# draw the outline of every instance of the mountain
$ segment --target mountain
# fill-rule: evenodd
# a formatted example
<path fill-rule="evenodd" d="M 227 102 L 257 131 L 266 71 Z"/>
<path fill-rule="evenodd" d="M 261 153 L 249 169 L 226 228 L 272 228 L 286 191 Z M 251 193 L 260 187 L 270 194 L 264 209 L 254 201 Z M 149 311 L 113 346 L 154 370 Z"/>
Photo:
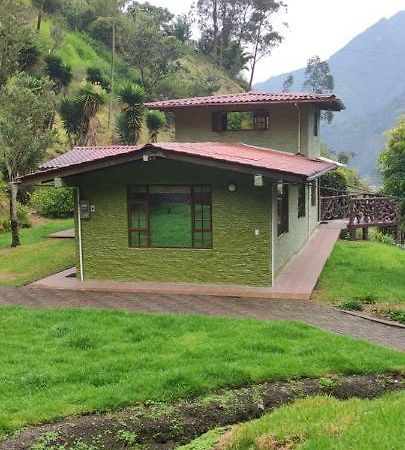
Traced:
<path fill-rule="evenodd" d="M 348 151 L 356 154 L 351 163 L 354 168 L 358 169 L 361 176 L 366 176 L 374 179 L 378 177 L 377 158 L 386 141 L 385 131 L 393 126 L 401 114 L 405 114 L 405 11 L 401 11 L 389 19 L 382 19 L 356 37 L 329 59 L 330 68 L 335 80 L 335 94 L 341 98 L 347 109 L 336 114 L 331 125 L 323 125 L 322 137 L 333 151 Z M 256 84 L 255 89 L 259 91 L 280 91 L 284 80 L 289 72 L 269 79 L 265 82 Z M 305 76 L 303 68 L 292 72 L 295 81 L 291 91 L 301 91 Z"/>

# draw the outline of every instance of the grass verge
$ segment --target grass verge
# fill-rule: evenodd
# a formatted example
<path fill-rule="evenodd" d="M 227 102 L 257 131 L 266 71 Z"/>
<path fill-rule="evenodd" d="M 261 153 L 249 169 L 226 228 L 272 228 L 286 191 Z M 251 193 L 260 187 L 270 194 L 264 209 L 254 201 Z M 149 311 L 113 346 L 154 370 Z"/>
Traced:
<path fill-rule="evenodd" d="M 221 448 L 228 450 L 307 449 L 327 450 L 325 449 L 387 450 L 403 448 L 405 423 L 403 412 L 403 407 L 405 400 L 405 392 L 389 394 L 375 400 L 367 400 L 353 399 L 342 401 L 328 396 L 318 396 L 297 401 L 257 420 L 235 427 L 221 438 L 225 444 Z M 182 450 L 190 450 L 194 449 L 209 450 L 214 446 L 191 446 L 184 446 Z"/>
<path fill-rule="evenodd" d="M 395 308 L 405 308 L 405 252 L 397 247 L 375 242 L 351 241 L 339 240 L 336 245 L 320 277 L 313 297 L 318 300 L 337 303 L 345 301 L 356 301 L 389 305 Z"/>
<path fill-rule="evenodd" d="M 69 219 L 65 220 L 53 220 L 39 226 L 28 229 L 21 230 L 21 239 L 22 245 L 17 248 L 10 248 L 11 237 L 10 233 L 0 234 L 0 286 L 20 286 L 31 282 L 74 265 L 75 261 L 74 240 L 55 239 L 47 238 L 49 234 L 67 229 L 73 227 L 73 221 Z"/>
<path fill-rule="evenodd" d="M 251 320 L 214 318 L 195 316 L 153 315 L 101 310 L 33 310 L 17 308 L 2 308 L 0 316 L 0 338 L 2 343 L 0 351 L 0 436 L 29 424 L 34 424 L 84 412 L 107 410 L 144 401 L 164 401 L 197 396 L 221 387 L 236 386 L 262 381 L 304 376 L 322 376 L 332 373 L 379 373 L 391 370 L 403 371 L 405 367 L 405 355 L 388 349 L 326 332 L 304 324 L 293 322 L 268 322 Z"/>

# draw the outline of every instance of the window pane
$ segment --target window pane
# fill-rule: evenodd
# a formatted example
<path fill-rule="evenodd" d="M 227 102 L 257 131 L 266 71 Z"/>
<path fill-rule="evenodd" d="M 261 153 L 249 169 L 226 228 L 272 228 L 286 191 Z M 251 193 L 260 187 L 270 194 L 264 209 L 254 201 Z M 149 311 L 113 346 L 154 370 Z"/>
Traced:
<path fill-rule="evenodd" d="M 147 210 L 146 203 L 132 203 L 130 208 L 131 212 L 131 227 L 132 229 L 147 228 Z"/>
<path fill-rule="evenodd" d="M 231 112 L 227 114 L 227 131 L 254 130 L 254 117 L 253 112 Z"/>
<path fill-rule="evenodd" d="M 151 240 L 151 247 L 192 247 L 191 209 L 191 188 L 186 186 L 150 186 L 149 193 L 149 213 Z"/>
<path fill-rule="evenodd" d="M 140 232 L 136 231 L 132 231 L 131 234 L 131 247 L 139 248 L 142 247 L 148 247 L 148 241 L 147 232 L 145 231 Z"/>

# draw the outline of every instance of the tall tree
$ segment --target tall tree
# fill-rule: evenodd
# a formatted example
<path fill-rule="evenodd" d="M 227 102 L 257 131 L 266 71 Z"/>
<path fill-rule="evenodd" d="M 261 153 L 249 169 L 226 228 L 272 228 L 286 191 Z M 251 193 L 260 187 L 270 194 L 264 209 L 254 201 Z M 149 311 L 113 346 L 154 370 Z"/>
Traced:
<path fill-rule="evenodd" d="M 21 55 L 25 48 L 27 48 L 27 42 L 29 39 L 29 32 L 28 28 L 30 21 L 28 8 L 23 0 L 1 0 L 0 5 L 0 85 L 4 84 L 10 76 L 14 74 L 20 67 Z"/>
<path fill-rule="evenodd" d="M 385 149 L 381 154 L 379 159 L 381 171 L 383 176 L 383 189 L 385 193 L 397 197 L 401 203 L 402 230 L 405 231 L 405 116 L 402 116 L 396 126 L 391 130 L 389 140 Z"/>
<path fill-rule="evenodd" d="M 329 65 L 327 61 L 322 61 L 319 56 L 314 56 L 309 59 L 305 71 L 305 79 L 303 87 L 311 92 L 321 94 L 330 94 L 334 88 L 334 78 L 330 71 Z M 333 120 L 333 111 L 323 111 L 321 115 L 321 119 L 329 123 Z"/>
<path fill-rule="evenodd" d="M 121 51 L 128 62 L 132 65 L 136 66 L 140 73 L 140 77 L 143 88 L 149 93 L 153 93 L 157 91 L 159 84 L 169 75 L 175 72 L 178 66 L 178 60 L 183 53 L 179 41 L 174 37 L 169 35 L 170 24 L 168 21 L 171 16 L 166 14 L 164 9 L 158 8 L 156 12 L 154 8 L 151 9 L 152 13 L 146 12 L 142 9 L 138 7 L 130 10 L 131 21 L 125 34 L 120 37 Z"/>
<path fill-rule="evenodd" d="M 32 0 L 33 4 L 38 8 L 37 27 L 37 31 L 38 33 L 41 29 L 42 22 L 45 12 L 53 12 L 61 8 L 61 0 Z"/>
<path fill-rule="evenodd" d="M 289 74 L 283 82 L 282 88 L 282 92 L 286 93 L 290 92 L 292 85 L 293 87 L 294 81 L 294 76 L 291 74 Z"/>
<path fill-rule="evenodd" d="M 17 212 L 18 178 L 34 169 L 43 158 L 46 150 L 52 140 L 53 136 L 47 125 L 55 109 L 55 95 L 50 81 L 42 78 L 35 78 L 26 74 L 19 74 L 8 81 L 0 90 L 0 149 L 2 154 L 10 192 L 10 217 L 12 236 L 11 246 L 15 247 L 20 245 Z"/>

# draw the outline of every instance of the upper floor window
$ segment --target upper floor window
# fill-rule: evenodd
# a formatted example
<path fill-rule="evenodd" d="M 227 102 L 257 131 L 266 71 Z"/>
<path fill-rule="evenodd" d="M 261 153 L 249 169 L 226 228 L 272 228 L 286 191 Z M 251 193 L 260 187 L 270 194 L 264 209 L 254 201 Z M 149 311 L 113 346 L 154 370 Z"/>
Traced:
<path fill-rule="evenodd" d="M 306 191 L 305 184 L 299 184 L 298 187 L 298 218 L 303 217 L 305 217 L 306 213 Z"/>
<path fill-rule="evenodd" d="M 150 185 L 148 186 L 132 186 L 128 188 L 128 221 L 129 243 L 130 247 L 179 248 L 212 248 L 212 219 L 211 186 L 168 186 Z"/>
<path fill-rule="evenodd" d="M 288 189 L 288 185 L 281 183 L 277 185 L 277 232 L 278 236 L 285 233 L 289 232 L 289 208 Z"/>
<path fill-rule="evenodd" d="M 263 130 L 267 130 L 269 127 L 269 119 L 267 111 L 236 111 L 232 112 L 214 112 L 212 115 L 212 131 L 240 131 Z"/>

